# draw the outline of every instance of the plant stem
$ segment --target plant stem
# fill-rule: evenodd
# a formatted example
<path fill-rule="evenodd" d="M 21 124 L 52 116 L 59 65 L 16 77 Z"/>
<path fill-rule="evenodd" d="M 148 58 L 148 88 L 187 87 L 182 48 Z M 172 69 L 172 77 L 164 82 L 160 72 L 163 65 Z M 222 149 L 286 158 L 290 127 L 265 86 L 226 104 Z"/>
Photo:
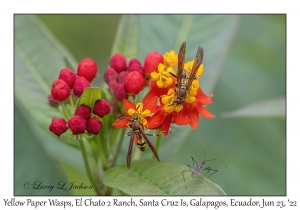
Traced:
<path fill-rule="evenodd" d="M 118 145 L 117 150 L 112 161 L 112 167 L 114 166 L 117 159 L 119 155 L 121 149 L 122 143 L 124 139 L 125 135 L 125 130 L 127 129 L 122 129 L 122 133 L 121 133 Z"/>
<path fill-rule="evenodd" d="M 90 167 L 87 154 L 85 148 L 83 141 L 80 135 L 79 137 L 79 141 L 83 157 L 85 165 L 85 168 L 87 172 L 89 178 L 97 194 L 99 195 L 100 190 L 99 192 L 98 186 L 93 178 L 90 168 Z"/>
<path fill-rule="evenodd" d="M 157 136 L 156 144 L 155 149 L 156 147 L 156 152 L 158 153 L 160 146 L 160 145 L 162 134 L 161 134 Z M 153 157 L 154 158 L 155 158 L 154 154 Z"/>
<path fill-rule="evenodd" d="M 71 95 L 70 94 L 70 98 L 71 110 L 72 112 L 70 113 L 75 113 L 75 109 L 73 100 L 73 96 Z"/>
<path fill-rule="evenodd" d="M 66 118 L 68 122 L 69 120 L 70 119 L 66 109 L 65 104 L 64 102 L 61 102 L 62 110 L 63 114 L 65 118 L 65 120 Z"/>

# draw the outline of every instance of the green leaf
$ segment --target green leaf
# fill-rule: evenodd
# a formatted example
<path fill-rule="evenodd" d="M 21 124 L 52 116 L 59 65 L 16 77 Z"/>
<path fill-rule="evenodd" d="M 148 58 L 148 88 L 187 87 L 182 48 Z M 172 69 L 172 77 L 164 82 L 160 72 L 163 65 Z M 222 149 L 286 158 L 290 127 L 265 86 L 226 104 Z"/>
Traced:
<path fill-rule="evenodd" d="M 15 94 L 16 98 L 26 110 L 34 121 L 45 129 L 47 129 L 50 123 L 52 118 L 61 116 L 58 110 L 53 108 L 48 105 L 47 95 L 50 94 L 51 85 L 55 79 L 57 79 L 61 69 L 65 67 L 64 57 L 66 57 L 73 66 L 76 66 L 76 62 L 66 49 L 58 42 L 35 16 L 27 15 L 15 15 L 15 49 L 14 53 L 15 63 Z"/>
<path fill-rule="evenodd" d="M 217 185 L 199 174 L 191 178 L 191 172 L 187 166 L 186 166 L 169 161 L 162 161 L 158 162 L 155 160 L 142 160 L 140 161 L 132 162 L 130 170 L 125 166 L 122 166 L 109 169 L 105 174 L 103 178 L 103 183 L 111 188 L 115 188 L 129 195 L 179 195 L 226 195 L 224 191 Z M 185 187 L 182 171 L 188 171 L 184 173 L 184 175 L 186 181 L 187 187 Z"/>
<path fill-rule="evenodd" d="M 47 97 L 50 92 L 50 88 L 53 81 L 58 78 L 60 70 L 66 66 L 64 59 L 66 57 L 72 66 L 77 66 L 75 59 L 70 54 L 49 31 L 36 16 L 28 15 L 15 15 L 14 22 L 15 29 L 14 44 L 15 48 L 14 53 L 14 58 L 15 70 L 14 75 L 15 87 L 14 91 L 15 101 L 21 107 L 25 114 L 29 116 L 28 125 L 38 132 L 41 127 L 44 131 L 40 138 L 46 150 L 58 157 L 64 157 L 69 162 L 76 163 L 79 168 L 84 164 L 77 158 L 82 156 L 78 151 L 63 144 L 63 142 L 78 148 L 78 143 L 68 135 L 64 134 L 59 138 L 50 132 L 48 128 L 53 117 L 63 117 L 58 109 L 49 106 Z M 34 162 L 24 162 L 24 167 L 30 168 Z M 14 128 L 21 131 L 22 124 Z M 41 153 L 39 159 L 44 160 L 43 155 L 47 153 Z M 18 158 L 19 153 L 15 153 L 15 158 Z M 33 147 L 31 152 L 34 153 L 36 152 Z M 40 171 L 43 172 L 48 173 L 44 170 Z"/>
<path fill-rule="evenodd" d="M 91 88 L 86 88 L 80 98 L 78 102 L 77 107 L 78 107 L 83 104 L 88 106 L 92 108 L 93 108 L 96 101 L 101 99 L 101 89 L 97 87 L 98 88 L 89 87 Z"/>
<path fill-rule="evenodd" d="M 58 164 L 51 158 L 39 140 L 42 137 L 37 134 L 28 116 L 23 116 L 19 102 L 14 107 L 14 125 L 17 129 L 14 138 L 14 155 L 14 195 L 71 195 L 72 191 L 57 189 L 58 185 L 60 181 L 66 181 L 66 178 L 60 169 Z M 42 188 L 42 186 L 53 186 L 53 189 L 47 188 Z"/>
<path fill-rule="evenodd" d="M 267 117 L 272 117 L 285 119 L 286 115 L 285 114 L 285 104 L 286 102 L 285 97 L 279 97 L 281 98 L 277 98 L 269 99 L 258 102 L 253 103 L 240 108 L 229 112 L 225 112 L 220 115 L 224 118 L 228 118 L 247 117 L 256 117 L 260 118 Z"/>
<path fill-rule="evenodd" d="M 138 15 L 124 15 L 121 20 L 118 28 L 117 33 L 113 47 L 112 54 L 114 54 L 118 52 L 124 54 L 127 60 L 128 60 L 138 55 L 139 44 L 140 34 L 140 16 Z"/>

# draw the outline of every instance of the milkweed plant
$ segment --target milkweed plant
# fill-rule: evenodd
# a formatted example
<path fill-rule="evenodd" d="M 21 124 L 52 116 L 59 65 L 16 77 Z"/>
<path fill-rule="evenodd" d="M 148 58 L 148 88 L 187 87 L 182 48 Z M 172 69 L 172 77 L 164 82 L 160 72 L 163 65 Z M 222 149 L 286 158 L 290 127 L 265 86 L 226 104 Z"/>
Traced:
<path fill-rule="evenodd" d="M 49 125 L 49 130 L 60 139 L 61 135 L 65 135 L 69 142 L 76 142 L 82 153 L 87 174 L 97 195 L 111 195 L 113 190 L 111 186 L 106 186 L 102 178 L 107 171 L 115 167 L 123 167 L 130 171 L 131 151 L 136 146 L 142 151 L 150 148 L 153 153 L 157 155 L 156 159 L 159 160 L 160 147 L 162 136 L 166 138 L 172 134 L 171 129 L 172 124 L 179 126 L 188 126 L 192 129 L 196 129 L 199 125 L 200 117 L 209 118 L 215 118 L 204 106 L 212 103 L 213 94 L 206 94 L 202 91 L 199 80 L 204 71 L 204 66 L 202 62 L 196 70 L 194 78 L 187 78 L 194 65 L 195 59 L 181 64 L 178 54 L 173 50 L 163 53 L 152 51 L 145 55 L 144 60 L 140 60 L 136 58 L 126 58 L 122 53 L 114 53 L 108 62 L 108 66 L 103 75 L 104 83 L 100 85 L 92 83 L 98 75 L 98 68 L 96 62 L 90 58 L 85 58 L 78 63 L 77 69 L 63 68 L 57 76 L 57 80 L 53 81 L 51 91 L 48 97 L 49 105 L 61 111 L 61 118 L 53 118 Z M 122 144 L 128 144 L 129 137 L 131 145 L 127 154 L 127 166 L 117 165 L 117 159 L 122 159 L 126 164 L 126 157 L 120 157 Z M 180 104 L 177 100 L 181 91 L 188 79 L 192 80 L 190 87 L 186 91 Z M 178 68 L 188 72 L 183 76 L 178 74 Z M 153 137 L 148 141 L 149 130 L 154 132 Z M 155 141 L 155 146 L 150 143 Z"/>

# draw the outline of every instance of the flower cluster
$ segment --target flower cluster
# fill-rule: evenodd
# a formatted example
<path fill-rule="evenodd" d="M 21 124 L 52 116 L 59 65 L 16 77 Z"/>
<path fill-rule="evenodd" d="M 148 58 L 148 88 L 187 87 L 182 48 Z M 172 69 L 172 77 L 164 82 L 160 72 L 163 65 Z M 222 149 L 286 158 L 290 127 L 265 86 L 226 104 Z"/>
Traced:
<path fill-rule="evenodd" d="M 194 60 L 184 63 L 184 69 L 186 76 L 185 78 L 178 78 L 184 80 L 183 84 L 186 84 L 188 79 L 192 80 L 191 86 L 187 89 L 183 90 L 187 92 L 181 103 L 178 102 L 178 85 L 176 81 L 178 81 L 177 74 L 174 70 L 174 67 L 178 66 L 178 56 L 173 50 L 162 55 L 157 52 L 151 52 L 145 57 L 144 66 L 144 74 L 150 78 L 148 83 L 149 91 L 142 100 L 143 104 L 148 104 L 149 101 L 157 107 L 149 113 L 147 113 L 147 123 L 141 120 L 140 123 L 144 125 L 146 128 L 153 129 L 161 129 L 164 135 L 167 136 L 171 124 L 174 123 L 178 125 L 185 125 L 189 124 L 193 129 L 197 129 L 200 118 L 200 115 L 207 118 L 212 118 L 215 116 L 203 107 L 214 102 L 210 99 L 214 96 L 212 94 L 208 95 L 204 94 L 201 88 L 198 79 L 203 73 L 204 66 L 202 63 L 197 70 L 196 77 L 198 78 L 187 78 L 194 64 Z M 125 120 L 117 121 L 112 125 L 119 128 L 124 128 L 128 127 L 128 118 Z M 124 100 L 124 107 L 128 115 L 128 110 L 126 105 L 128 102 Z"/>
<path fill-rule="evenodd" d="M 145 75 L 144 70 L 140 62 L 137 58 L 134 58 L 129 61 L 128 68 L 127 65 L 127 61 L 124 55 L 120 53 L 115 53 L 111 58 L 109 62 L 109 68 L 105 70 L 104 77 L 104 81 L 108 84 L 110 93 L 115 96 L 118 101 L 122 101 L 124 99 L 128 99 L 128 95 L 135 95 L 139 93 L 143 89 L 144 85 L 144 79 Z"/>
<path fill-rule="evenodd" d="M 61 70 L 58 79 L 53 82 L 51 90 L 51 93 L 48 97 L 48 101 L 51 106 L 55 107 L 61 103 L 63 107 L 65 107 L 64 103 L 72 101 L 74 105 L 73 99 L 78 100 L 83 93 L 85 89 L 91 86 L 90 84 L 96 76 L 97 70 L 97 66 L 95 61 L 89 58 L 84 58 L 78 65 L 77 70 L 77 74 L 69 68 L 65 68 Z M 59 137 L 62 134 L 67 131 L 68 127 L 74 135 L 82 134 L 86 131 L 91 134 L 97 135 L 100 131 L 103 125 L 101 119 L 110 112 L 110 107 L 108 103 L 105 99 L 99 99 L 91 106 L 83 104 L 79 105 L 73 114 L 73 115 L 67 122 L 65 118 L 54 118 L 49 126 L 49 130 Z M 64 114 L 68 115 L 67 111 L 63 110 Z"/>

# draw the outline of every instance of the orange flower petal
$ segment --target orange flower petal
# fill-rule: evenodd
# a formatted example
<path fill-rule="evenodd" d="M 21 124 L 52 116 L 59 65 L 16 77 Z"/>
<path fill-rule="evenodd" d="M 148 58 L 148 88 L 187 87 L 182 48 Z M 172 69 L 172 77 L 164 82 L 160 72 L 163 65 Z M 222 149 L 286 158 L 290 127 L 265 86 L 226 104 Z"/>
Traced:
<path fill-rule="evenodd" d="M 178 125 L 184 125 L 189 124 L 191 120 L 190 119 L 183 116 L 184 115 L 178 114 L 178 113 L 174 111 L 173 114 L 174 118 L 174 122 Z"/>
<path fill-rule="evenodd" d="M 214 118 L 215 116 L 202 106 L 198 107 L 197 106 L 197 110 L 200 115 L 206 118 Z"/>
<path fill-rule="evenodd" d="M 133 109 L 136 110 L 136 105 L 132 102 L 126 99 L 123 99 L 123 105 L 125 110 L 127 114 L 129 114 L 128 111 L 129 109 Z"/>
<path fill-rule="evenodd" d="M 144 105 L 143 111 L 144 110 L 150 110 L 151 113 L 154 112 L 157 106 L 157 101 L 158 97 L 156 96 L 148 100 L 147 101 Z"/>
<path fill-rule="evenodd" d="M 166 136 L 167 138 L 169 131 L 170 125 L 172 121 L 173 117 L 172 114 L 170 114 L 166 116 L 163 123 L 162 124 L 161 128 L 163 132 L 164 136 Z"/>
<path fill-rule="evenodd" d="M 162 123 L 165 119 L 166 115 L 162 110 L 163 109 L 159 109 L 148 121 L 148 128 L 155 128 L 161 125 Z"/>
<path fill-rule="evenodd" d="M 142 100 L 142 101 L 144 104 L 147 103 L 148 100 L 153 98 L 154 97 L 158 96 L 157 95 L 155 91 L 153 90 L 155 89 L 150 89 L 150 90 L 145 96 Z"/>
<path fill-rule="evenodd" d="M 204 94 L 204 93 L 201 89 L 200 87 L 197 92 L 196 99 L 197 97 L 197 101 L 198 101 L 202 104 L 211 104 L 214 102 L 209 98 L 212 98 L 208 96 Z"/>
<path fill-rule="evenodd" d="M 149 91 L 142 100 L 142 101 L 144 104 L 147 103 L 148 100 L 156 96 L 157 96 L 157 94 L 155 90 L 155 85 L 157 89 L 156 81 L 151 81 L 150 85 L 150 89 Z"/>
<path fill-rule="evenodd" d="M 183 107 L 180 114 L 183 116 L 187 116 L 187 103 L 185 103 L 184 102 Z"/>
<path fill-rule="evenodd" d="M 198 127 L 199 119 L 199 114 L 197 110 L 196 106 L 193 106 L 189 107 L 188 105 L 187 114 L 188 118 L 191 120 L 190 125 L 193 129 L 196 129 Z"/>
<path fill-rule="evenodd" d="M 151 99 L 155 96 L 159 97 L 163 95 L 166 95 L 171 87 L 165 88 L 159 88 L 156 83 L 156 81 L 152 81 L 151 84 L 150 90 L 142 100 L 142 101 L 144 104 L 148 102 L 147 101 Z"/>
<path fill-rule="evenodd" d="M 128 128 L 129 117 L 127 115 L 126 117 L 116 120 L 112 125 L 115 127 L 120 128 Z"/>

